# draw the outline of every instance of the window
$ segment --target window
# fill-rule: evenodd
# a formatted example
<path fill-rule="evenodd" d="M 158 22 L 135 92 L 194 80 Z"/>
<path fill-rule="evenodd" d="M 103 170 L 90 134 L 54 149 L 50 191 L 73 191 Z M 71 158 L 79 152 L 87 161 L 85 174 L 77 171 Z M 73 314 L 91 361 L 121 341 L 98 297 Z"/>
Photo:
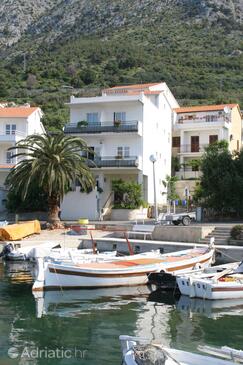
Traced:
<path fill-rule="evenodd" d="M 126 158 L 130 157 L 130 147 L 124 147 L 124 157 Z"/>
<path fill-rule="evenodd" d="M 16 133 L 16 124 L 6 124 L 6 130 L 5 128 L 6 132 L 6 135 L 11 135 L 9 134 L 15 135 Z"/>
<path fill-rule="evenodd" d="M 117 147 L 117 157 L 122 158 L 123 154 L 123 147 Z"/>
<path fill-rule="evenodd" d="M 213 122 L 218 120 L 218 116 L 216 115 L 206 115 L 206 122 Z"/>
<path fill-rule="evenodd" d="M 126 146 L 124 147 L 120 146 L 118 147 L 117 148 L 117 157 L 121 158 L 125 157 L 123 158 L 129 158 L 130 156 L 130 147 Z"/>
<path fill-rule="evenodd" d="M 6 163 L 8 164 L 13 163 L 12 158 L 13 153 L 9 151 L 7 151 L 6 154 Z"/>
<path fill-rule="evenodd" d="M 126 113 L 124 112 L 114 112 L 114 121 L 126 121 Z"/>
<path fill-rule="evenodd" d="M 172 147 L 180 147 L 180 137 L 173 137 L 172 140 Z"/>
<path fill-rule="evenodd" d="M 191 136 L 191 152 L 199 152 L 199 136 Z"/>
<path fill-rule="evenodd" d="M 89 145 L 88 149 L 89 147 L 90 152 L 86 151 L 84 151 L 81 153 L 82 157 L 88 158 L 90 160 L 94 160 L 95 155 L 94 154 L 92 151 L 94 151 L 94 147 L 90 147 Z"/>
<path fill-rule="evenodd" d="M 91 123 L 98 124 L 98 113 L 87 113 L 87 122 L 91 124 Z"/>
<path fill-rule="evenodd" d="M 218 141 L 218 135 L 210 135 L 209 138 L 209 144 L 212 144 Z"/>

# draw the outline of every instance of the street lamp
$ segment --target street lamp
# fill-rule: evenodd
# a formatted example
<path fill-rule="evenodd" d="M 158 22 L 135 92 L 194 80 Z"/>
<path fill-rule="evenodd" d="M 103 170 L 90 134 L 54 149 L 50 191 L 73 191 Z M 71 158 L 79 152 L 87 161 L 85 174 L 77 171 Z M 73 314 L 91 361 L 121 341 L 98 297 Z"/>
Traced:
<path fill-rule="evenodd" d="M 156 191 L 156 187 L 155 170 L 155 163 L 157 160 L 155 156 L 153 155 L 152 154 L 149 158 L 150 160 L 153 164 L 153 177 L 154 193 L 154 201 L 155 217 L 156 222 L 158 219 L 158 213 L 157 204 Z"/>

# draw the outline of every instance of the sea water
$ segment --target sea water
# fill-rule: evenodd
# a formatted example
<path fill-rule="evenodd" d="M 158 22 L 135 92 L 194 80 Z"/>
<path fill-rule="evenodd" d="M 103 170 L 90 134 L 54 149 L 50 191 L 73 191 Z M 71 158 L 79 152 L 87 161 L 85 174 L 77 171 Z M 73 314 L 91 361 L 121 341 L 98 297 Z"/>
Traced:
<path fill-rule="evenodd" d="M 234 301 L 230 300 L 213 302 L 185 297 L 174 297 L 171 293 L 153 292 L 151 288 L 144 286 L 137 287 L 66 291 L 49 291 L 35 298 L 32 293 L 32 279 L 30 273 L 34 268 L 30 264 L 24 263 L 0 264 L 0 365 L 20 364 L 85 365 L 120 365 L 122 361 L 119 339 L 119 335 L 123 334 L 142 337 L 152 341 L 176 348 L 191 351 L 198 351 L 197 347 L 204 344 L 216 346 L 227 345 L 238 349 L 243 348 L 243 300 Z"/>

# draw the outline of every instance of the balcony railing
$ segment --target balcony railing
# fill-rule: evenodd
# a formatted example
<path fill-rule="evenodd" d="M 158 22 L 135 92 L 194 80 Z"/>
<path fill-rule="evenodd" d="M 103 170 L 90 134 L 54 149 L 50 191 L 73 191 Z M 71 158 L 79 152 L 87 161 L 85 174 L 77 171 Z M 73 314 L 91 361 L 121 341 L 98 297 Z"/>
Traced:
<path fill-rule="evenodd" d="M 179 119 L 177 120 L 177 124 L 181 124 L 196 123 L 194 124 L 201 123 L 210 123 L 225 122 L 229 122 L 228 118 L 220 117 L 213 119 L 206 119 L 206 116 L 205 118 L 187 119 Z"/>
<path fill-rule="evenodd" d="M 16 130 L 17 131 L 7 132 L 7 133 L 4 131 L 0 131 L 0 141 L 16 141 L 18 139 L 23 139 L 28 135 L 24 132 L 20 131 Z"/>
<path fill-rule="evenodd" d="M 123 167 L 138 167 L 139 163 L 138 158 L 137 156 L 124 157 L 116 156 L 104 156 L 100 157 L 95 157 L 94 160 L 88 160 L 88 166 L 92 168 L 92 167 L 95 168 L 100 167 L 98 168 L 105 167 L 118 167 L 116 168 Z"/>
<path fill-rule="evenodd" d="M 82 126 L 78 126 L 77 123 L 71 123 L 66 125 L 64 129 L 64 133 L 78 133 L 89 134 L 109 132 L 119 133 L 126 132 L 138 132 L 138 121 L 125 121 L 117 122 L 112 121 L 108 122 L 91 123 Z"/>
<path fill-rule="evenodd" d="M 183 153 L 203 153 L 205 149 L 205 148 L 209 146 L 209 144 L 184 144 L 186 145 L 182 145 L 179 147 L 173 147 L 172 149 L 173 153 L 178 153 L 176 154 Z"/>

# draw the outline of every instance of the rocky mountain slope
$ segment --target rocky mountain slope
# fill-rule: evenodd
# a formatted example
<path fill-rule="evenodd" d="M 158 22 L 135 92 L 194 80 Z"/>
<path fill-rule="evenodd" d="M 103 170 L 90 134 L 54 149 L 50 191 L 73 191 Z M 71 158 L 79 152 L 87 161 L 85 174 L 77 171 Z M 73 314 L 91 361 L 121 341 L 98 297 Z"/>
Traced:
<path fill-rule="evenodd" d="M 56 0 L 1 0 L 0 5 L 0 99 L 18 102 L 27 102 L 40 105 L 45 113 L 44 123 L 50 129 L 60 129 L 69 116 L 64 104 L 71 93 L 79 95 L 96 94 L 100 88 L 117 84 L 148 82 L 165 80 L 181 104 L 188 104 L 230 102 L 238 102 L 243 104 L 243 0 Z"/>
<path fill-rule="evenodd" d="M 30 36 L 36 38 L 45 39 L 52 42 L 58 37 L 67 35 L 88 34 L 103 32 L 108 29 L 124 27 L 132 27 L 139 24 L 146 26 L 161 23 L 168 16 L 168 12 L 178 9 L 186 21 L 192 19 L 197 22 L 206 19 L 212 22 L 222 19 L 238 22 L 242 21 L 243 5 L 243 0 L 135 0 L 111 0 L 113 1 L 102 0 L 2 0 L 0 6 L 0 33 L 1 45 L 11 45 L 20 40 L 22 36 Z"/>

